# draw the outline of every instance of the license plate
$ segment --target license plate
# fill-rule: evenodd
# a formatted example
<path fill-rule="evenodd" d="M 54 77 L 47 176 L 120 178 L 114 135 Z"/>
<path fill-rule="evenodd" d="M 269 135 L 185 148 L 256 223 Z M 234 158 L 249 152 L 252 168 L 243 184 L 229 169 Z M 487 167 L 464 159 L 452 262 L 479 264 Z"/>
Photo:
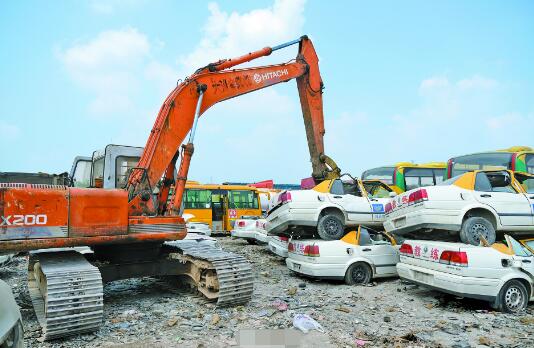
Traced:
<path fill-rule="evenodd" d="M 432 284 L 433 282 L 433 276 L 430 274 L 425 273 L 416 271 L 414 271 L 414 279 L 418 281 L 422 282 L 426 284 Z"/>
<path fill-rule="evenodd" d="M 403 217 L 394 221 L 395 227 L 398 228 L 406 225 L 406 217 Z"/>
<path fill-rule="evenodd" d="M 291 263 L 293 267 L 292 268 L 296 270 L 300 270 L 301 266 L 300 264 L 295 263 Z"/>

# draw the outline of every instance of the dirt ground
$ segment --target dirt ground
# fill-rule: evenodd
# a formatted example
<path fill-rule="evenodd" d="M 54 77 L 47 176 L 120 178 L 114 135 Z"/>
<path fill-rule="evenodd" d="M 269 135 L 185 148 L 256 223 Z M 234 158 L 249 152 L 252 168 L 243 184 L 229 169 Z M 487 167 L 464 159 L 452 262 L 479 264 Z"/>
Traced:
<path fill-rule="evenodd" d="M 534 303 L 521 315 L 510 315 L 492 311 L 487 303 L 466 299 L 459 299 L 402 282 L 397 278 L 379 280 L 369 286 L 348 286 L 340 282 L 311 280 L 294 275 L 287 269 L 283 260 L 269 253 L 263 246 L 249 245 L 244 241 L 222 237 L 219 242 L 227 250 L 242 254 L 252 263 L 255 275 L 255 289 L 252 301 L 248 305 L 234 308 L 217 308 L 199 296 L 174 287 L 162 280 L 147 278 L 114 282 L 105 286 L 104 326 L 97 332 L 49 342 L 40 342 L 41 331 L 32 308 L 26 284 L 27 258 L 18 256 L 11 265 L 0 271 L 0 277 L 12 286 L 23 316 L 26 347 L 200 347 L 250 346 L 252 340 L 262 344 L 296 341 L 303 347 L 474 347 L 482 346 L 501 347 L 523 347 L 534 346 Z M 307 314 L 321 324 L 325 333 L 315 331 L 304 334 L 292 328 L 295 314 Z"/>

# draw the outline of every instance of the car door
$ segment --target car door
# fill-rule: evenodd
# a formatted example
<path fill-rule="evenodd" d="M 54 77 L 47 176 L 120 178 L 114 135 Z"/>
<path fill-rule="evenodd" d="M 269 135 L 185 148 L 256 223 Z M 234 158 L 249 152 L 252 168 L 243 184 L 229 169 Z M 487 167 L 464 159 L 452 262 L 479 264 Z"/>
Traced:
<path fill-rule="evenodd" d="M 532 206 L 527 196 L 515 189 L 511 183 L 511 178 L 509 172 L 504 171 L 500 172 L 479 172 L 476 174 L 474 195 L 478 201 L 491 207 L 496 211 L 503 226 L 525 226 L 532 225 L 533 220 L 532 213 Z"/>
<path fill-rule="evenodd" d="M 365 197 L 363 197 L 360 189 L 357 183 L 347 182 L 343 183 L 341 179 L 336 179 L 332 184 L 328 198 L 331 202 L 338 205 L 346 212 L 349 224 L 364 224 L 372 221 L 372 213 L 370 201 Z"/>
<path fill-rule="evenodd" d="M 362 257 L 369 259 L 375 266 L 377 275 L 394 274 L 396 273 L 396 265 L 399 261 L 399 253 L 389 242 L 376 242 L 372 240 L 367 229 L 361 227 L 358 240 Z"/>

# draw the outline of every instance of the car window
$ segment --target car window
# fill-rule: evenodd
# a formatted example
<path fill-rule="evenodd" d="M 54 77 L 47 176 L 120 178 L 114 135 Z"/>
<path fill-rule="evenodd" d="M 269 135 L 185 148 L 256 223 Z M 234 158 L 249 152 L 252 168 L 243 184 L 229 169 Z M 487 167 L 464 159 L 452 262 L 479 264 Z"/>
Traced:
<path fill-rule="evenodd" d="M 342 195 L 344 194 L 343 185 L 341 181 L 342 180 L 337 179 L 336 181 L 335 179 L 330 189 L 330 193 L 336 195 Z"/>
<path fill-rule="evenodd" d="M 515 189 L 513 188 L 510 174 L 507 172 L 500 172 L 496 173 L 488 173 L 487 176 L 489 180 L 492 187 L 492 192 L 500 192 L 517 193 Z"/>
<path fill-rule="evenodd" d="M 532 250 L 534 250 L 534 240 L 523 240 L 522 243 L 526 245 L 526 246 Z"/>
<path fill-rule="evenodd" d="M 359 243 L 360 246 L 365 246 L 372 245 L 372 241 L 369 233 L 368 230 L 362 227 L 360 230 Z"/>
<path fill-rule="evenodd" d="M 475 187 L 475 191 L 487 192 L 491 192 L 492 191 L 492 187 L 490 182 L 487 176 L 484 172 L 480 172 L 476 174 Z"/>
<path fill-rule="evenodd" d="M 357 183 L 349 182 L 343 182 L 342 181 L 344 194 L 347 194 L 355 196 L 362 196 L 360 189 Z"/>

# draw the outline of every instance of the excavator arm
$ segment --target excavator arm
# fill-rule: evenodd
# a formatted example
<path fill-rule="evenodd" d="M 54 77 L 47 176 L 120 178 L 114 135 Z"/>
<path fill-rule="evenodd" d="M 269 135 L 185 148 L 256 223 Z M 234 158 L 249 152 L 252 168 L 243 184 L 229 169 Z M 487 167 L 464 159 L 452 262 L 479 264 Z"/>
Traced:
<path fill-rule="evenodd" d="M 216 103 L 296 78 L 299 93 L 314 178 L 318 182 L 339 174 L 339 170 L 333 161 L 324 154 L 324 123 L 322 93 L 323 85 L 319 71 L 318 58 L 312 43 L 307 37 L 303 36 L 299 39 L 272 48 L 268 47 L 233 59 L 223 60 L 208 65 L 198 70 L 175 88 L 166 99 L 160 110 L 138 165 L 131 173 L 128 182 L 130 216 L 164 213 L 170 186 L 173 182 L 173 175 L 180 147 L 189 132 L 190 136 L 187 145 L 183 146 L 180 168 L 178 175 L 173 206 L 179 208 L 191 158 L 194 149 L 193 142 L 198 118 L 208 109 Z M 235 66 L 270 54 L 274 51 L 297 43 L 299 44 L 299 52 L 295 60 L 284 64 L 238 69 L 230 69 Z M 157 204 L 152 198 L 153 189 L 163 177 Z"/>

